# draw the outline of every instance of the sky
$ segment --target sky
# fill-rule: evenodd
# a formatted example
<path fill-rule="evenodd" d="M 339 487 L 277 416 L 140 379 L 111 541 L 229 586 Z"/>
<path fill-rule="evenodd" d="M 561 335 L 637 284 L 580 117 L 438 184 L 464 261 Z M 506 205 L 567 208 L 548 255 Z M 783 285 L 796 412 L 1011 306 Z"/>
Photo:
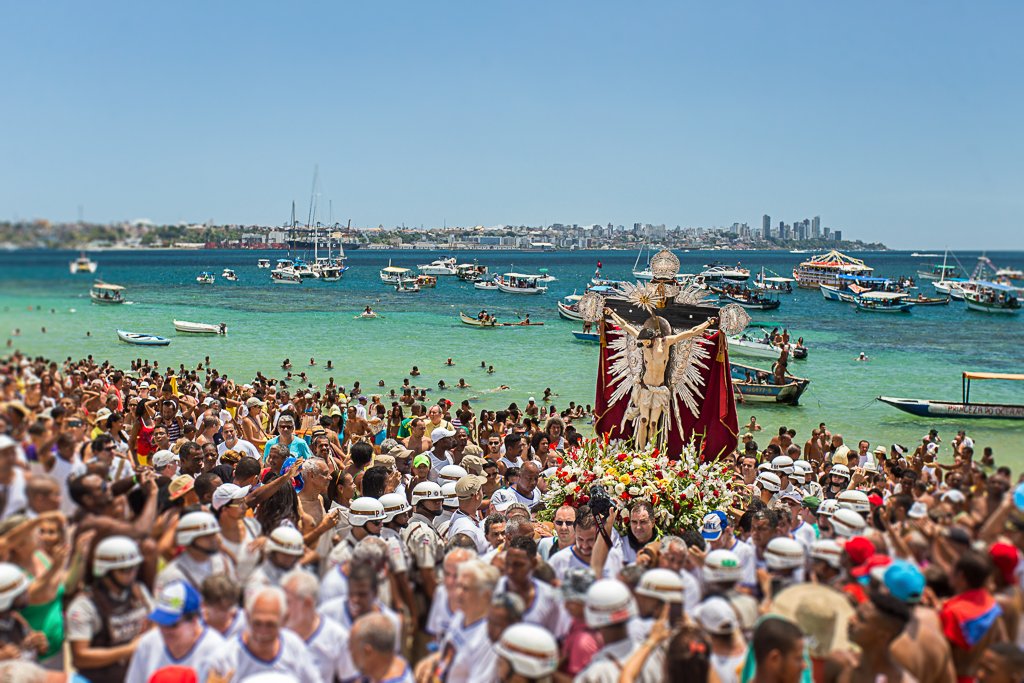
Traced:
<path fill-rule="evenodd" d="M 132 220 L 282 224 L 295 200 L 300 218 L 307 216 L 314 168 L 319 167 L 320 217 L 359 226 L 593 223 L 727 226 L 740 221 L 759 228 L 762 214 L 788 222 L 821 215 L 822 225 L 897 248 L 1021 249 L 1024 211 L 1024 43 L 1019 39 L 1024 3 L 927 1 L 830 3 L 789 1 L 671 2 L 486 1 L 392 2 L 243 2 L 12 2 L 0 4 L 0 220 L 40 218 L 97 221 Z"/>

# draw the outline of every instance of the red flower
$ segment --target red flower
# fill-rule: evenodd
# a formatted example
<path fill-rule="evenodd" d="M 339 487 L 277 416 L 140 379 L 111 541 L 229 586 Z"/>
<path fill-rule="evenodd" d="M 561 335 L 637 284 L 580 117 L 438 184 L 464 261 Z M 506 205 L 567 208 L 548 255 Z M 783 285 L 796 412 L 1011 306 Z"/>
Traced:
<path fill-rule="evenodd" d="M 562 457 L 557 457 L 556 460 L 556 464 L 560 466 L 564 464 L 564 461 Z"/>
<path fill-rule="evenodd" d="M 659 455 L 659 450 L 656 446 L 652 452 L 652 458 L 657 458 Z"/>
<path fill-rule="evenodd" d="M 584 495 L 579 497 L 578 501 L 580 505 L 586 505 L 589 501 L 589 496 Z"/>
<path fill-rule="evenodd" d="M 659 497 L 657 494 L 653 494 L 651 500 L 651 504 L 653 505 L 657 505 L 659 501 Z"/>
<path fill-rule="evenodd" d="M 617 457 L 617 460 L 621 462 L 626 460 L 628 456 L 624 453 L 620 453 Z"/>
<path fill-rule="evenodd" d="M 623 501 L 627 501 L 631 498 L 628 492 L 623 492 L 620 497 Z"/>

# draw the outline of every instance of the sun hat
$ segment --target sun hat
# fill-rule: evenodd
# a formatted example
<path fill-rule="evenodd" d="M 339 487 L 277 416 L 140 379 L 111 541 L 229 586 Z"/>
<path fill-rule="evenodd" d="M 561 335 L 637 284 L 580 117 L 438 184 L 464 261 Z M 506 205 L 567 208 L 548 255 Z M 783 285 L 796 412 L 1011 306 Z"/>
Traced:
<path fill-rule="evenodd" d="M 200 594 L 184 580 L 174 580 L 163 586 L 156 597 L 156 606 L 149 616 L 150 620 L 159 625 L 167 627 L 175 626 L 188 616 L 198 614 L 200 610 L 201 602 Z"/>
<path fill-rule="evenodd" d="M 251 486 L 240 487 L 231 483 L 226 483 L 216 488 L 212 495 L 212 506 L 214 510 L 219 510 L 227 504 L 236 500 L 244 499 L 250 491 Z"/>
<path fill-rule="evenodd" d="M 848 458 L 850 451 L 849 447 L 844 444 L 838 447 L 832 456 L 831 462 L 834 464 L 848 465 Z"/>
<path fill-rule="evenodd" d="M 193 490 L 195 481 L 192 476 L 185 474 L 180 474 L 173 478 L 168 487 L 169 499 L 173 501 L 182 497 Z"/>
<path fill-rule="evenodd" d="M 251 408 L 266 405 L 259 398 L 254 396 L 247 399 L 245 403 L 246 407 Z"/>
<path fill-rule="evenodd" d="M 395 468 L 395 460 L 391 455 L 385 454 L 378 455 L 375 455 L 373 459 L 373 466 L 378 466 L 383 467 L 389 471 L 394 470 Z"/>
<path fill-rule="evenodd" d="M 884 446 L 880 445 L 875 448 L 873 452 L 876 454 L 882 455 L 886 455 L 887 454 L 887 450 Z"/>
<path fill-rule="evenodd" d="M 399 445 L 397 445 L 386 451 L 386 454 L 396 459 L 406 459 L 413 455 L 414 451 L 403 447 Z M 429 457 L 428 459 L 428 465 L 429 463 Z"/>
<path fill-rule="evenodd" d="M 713 635 L 727 636 L 733 633 L 738 627 L 738 620 L 736 612 L 728 601 L 720 597 L 712 597 L 697 605 L 693 612 L 693 616 L 702 629 Z"/>
<path fill-rule="evenodd" d="M 482 485 L 487 482 L 487 478 L 482 476 L 468 474 L 459 479 L 455 485 L 455 490 L 456 494 L 459 499 L 468 499 L 480 492 Z"/>

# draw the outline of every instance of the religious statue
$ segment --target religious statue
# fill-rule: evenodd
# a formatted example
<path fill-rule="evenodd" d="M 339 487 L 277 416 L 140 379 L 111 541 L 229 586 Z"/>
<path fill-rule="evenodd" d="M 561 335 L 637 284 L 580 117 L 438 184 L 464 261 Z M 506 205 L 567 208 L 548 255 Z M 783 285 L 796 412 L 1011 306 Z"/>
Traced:
<path fill-rule="evenodd" d="M 634 423 L 634 440 L 637 447 L 644 448 L 650 439 L 656 437 L 663 442 L 668 427 L 661 424 L 663 416 L 670 417 L 672 413 L 673 396 L 672 375 L 668 373 L 671 352 L 676 344 L 702 336 L 704 332 L 715 324 L 716 320 L 711 318 L 692 328 L 676 333 L 671 333 L 671 328 L 665 319 L 654 315 L 640 328 L 636 327 L 607 307 L 602 311 L 633 339 L 642 357 L 642 368 L 637 368 L 638 372 L 630 373 L 632 381 L 628 407 L 624 417 Z"/>

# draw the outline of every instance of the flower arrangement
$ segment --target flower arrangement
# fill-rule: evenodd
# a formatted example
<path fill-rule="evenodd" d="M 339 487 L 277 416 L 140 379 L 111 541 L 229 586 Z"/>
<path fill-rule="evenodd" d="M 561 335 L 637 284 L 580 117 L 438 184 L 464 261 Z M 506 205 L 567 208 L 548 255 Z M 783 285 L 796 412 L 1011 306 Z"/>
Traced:
<path fill-rule="evenodd" d="M 638 500 L 646 500 L 654 509 L 654 523 L 665 532 L 677 532 L 687 529 L 699 529 L 705 515 L 715 510 L 727 511 L 743 487 L 733 482 L 733 472 L 726 461 L 702 462 L 693 444 L 685 446 L 679 458 L 670 458 L 652 444 L 637 450 L 632 441 L 608 441 L 601 439 L 584 439 L 579 446 L 568 450 L 557 459 L 558 469 L 547 479 L 546 506 L 538 515 L 543 522 L 553 520 L 555 510 L 563 504 L 575 507 L 589 503 L 591 486 L 601 484 L 612 497 L 627 505 Z"/>

